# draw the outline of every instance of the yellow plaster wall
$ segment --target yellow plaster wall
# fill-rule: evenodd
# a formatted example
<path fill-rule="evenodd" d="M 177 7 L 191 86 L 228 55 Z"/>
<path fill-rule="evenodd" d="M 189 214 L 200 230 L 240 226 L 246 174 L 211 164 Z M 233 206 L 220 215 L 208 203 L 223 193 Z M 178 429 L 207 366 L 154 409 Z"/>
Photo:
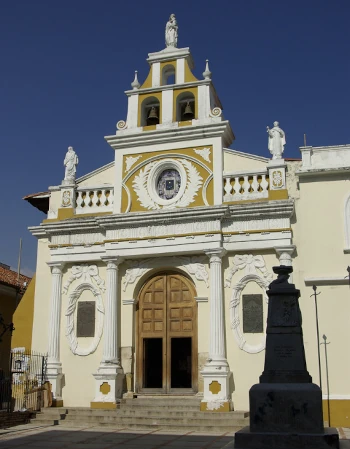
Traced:
<path fill-rule="evenodd" d="M 197 146 L 189 148 L 177 149 L 162 151 L 149 152 L 140 154 L 141 158 L 136 163 L 131 170 L 144 163 L 136 172 L 127 179 L 127 173 L 125 173 L 125 160 L 128 155 L 124 155 L 123 160 L 123 181 L 130 193 L 131 197 L 131 207 L 130 212 L 139 212 L 148 210 L 143 208 L 138 200 L 138 197 L 133 187 L 134 178 L 139 175 L 140 170 L 144 170 L 145 165 L 150 158 L 157 156 L 161 156 L 165 159 L 171 156 L 175 160 L 181 158 L 181 155 L 186 155 L 196 159 L 206 166 L 211 170 L 213 170 L 213 149 L 211 145 L 207 145 L 205 146 Z M 206 169 L 192 161 L 192 162 L 200 174 L 203 179 L 203 183 L 198 192 L 193 203 L 189 207 L 203 206 L 205 204 L 202 198 L 202 187 L 210 174 Z M 206 161 L 194 152 L 192 148 L 200 149 L 205 147 L 211 147 L 211 152 L 210 163 Z M 208 185 L 207 190 L 207 200 L 209 205 L 213 204 L 213 181 L 211 180 Z M 122 212 L 127 211 L 128 197 L 127 192 L 123 188 L 122 193 Z M 177 157 L 173 157 L 175 153 Z"/>
<path fill-rule="evenodd" d="M 152 73 L 153 69 L 152 64 L 149 71 L 147 77 L 142 85 L 141 85 L 140 89 L 144 89 L 152 87 Z"/>
<path fill-rule="evenodd" d="M 78 183 L 78 187 L 101 186 L 101 187 L 106 184 L 113 185 L 114 183 L 114 169 L 115 171 L 114 164 L 112 166 L 108 167 L 102 171 Z"/>
<path fill-rule="evenodd" d="M 15 329 L 13 335 L 11 344 L 11 348 L 21 347 L 25 347 L 26 350 L 31 350 L 32 336 L 33 325 L 34 307 L 35 285 L 35 276 L 34 276 L 28 286 L 26 291 L 16 309 L 13 316 L 13 321 Z"/>
<path fill-rule="evenodd" d="M 224 172 L 232 172 L 257 169 L 258 170 L 265 169 L 268 163 L 261 161 L 233 153 L 228 150 L 224 150 L 224 156 L 223 160 Z"/>
<path fill-rule="evenodd" d="M 193 74 L 190 68 L 187 60 L 185 60 L 185 82 L 195 82 L 199 80 L 193 75 Z"/>
<path fill-rule="evenodd" d="M 330 419 L 330 425 L 333 427 L 343 427 L 350 428 L 350 400 L 338 400 L 330 399 L 329 403 Z M 323 417 L 325 422 L 329 422 L 328 415 L 328 401 L 323 399 Z"/>
<path fill-rule="evenodd" d="M 13 314 L 15 310 L 16 306 L 16 300 L 15 289 L 9 288 L 8 293 L 1 291 L 0 296 L 0 312 L 3 318 L 5 324 L 10 324 L 13 320 Z M 0 347 L 0 369 L 2 369 L 6 372 L 8 372 L 10 350 L 11 348 L 11 334 L 8 330 L 1 338 Z"/>
<path fill-rule="evenodd" d="M 51 272 L 47 263 L 50 259 L 48 244 L 49 243 L 47 238 L 40 238 L 38 241 L 37 258 L 36 275 L 35 288 L 34 307 L 32 341 L 31 349 L 41 353 L 47 353 L 48 348 L 49 316 L 49 312 L 51 288 Z"/>

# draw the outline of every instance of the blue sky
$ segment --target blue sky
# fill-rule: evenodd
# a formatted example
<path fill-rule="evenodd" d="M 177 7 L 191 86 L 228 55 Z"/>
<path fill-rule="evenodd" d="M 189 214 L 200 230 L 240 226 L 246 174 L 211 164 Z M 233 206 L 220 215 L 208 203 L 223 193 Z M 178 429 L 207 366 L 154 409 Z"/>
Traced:
<path fill-rule="evenodd" d="M 134 70 L 138 71 L 141 82 L 148 73 L 147 54 L 164 49 L 164 27 L 170 13 L 175 13 L 179 24 L 179 47 L 190 47 L 195 63 L 194 74 L 201 78 L 208 57 L 215 86 L 236 137 L 232 148 L 268 157 L 266 127 L 278 119 L 287 136 L 286 157 L 299 157 L 299 148 L 303 143 L 303 134 L 307 133 L 307 145 L 350 144 L 350 65 L 349 60 L 350 26 L 350 0 L 243 0 L 141 1 L 122 2 L 114 0 L 1 0 L 0 31 L 1 42 L 0 55 L 0 131 L 2 211 L 0 246 L 0 261 L 17 267 L 19 237 L 23 238 L 22 266 L 27 272 L 35 271 L 37 240 L 29 234 L 26 227 L 40 223 L 45 216 L 21 199 L 26 194 L 43 191 L 50 185 L 58 185 L 64 176 L 63 161 L 68 145 L 73 145 L 79 157 L 78 177 L 113 160 L 114 154 L 102 137 L 115 133 L 115 122 L 126 118 L 126 98 L 123 91 L 130 88 Z"/>

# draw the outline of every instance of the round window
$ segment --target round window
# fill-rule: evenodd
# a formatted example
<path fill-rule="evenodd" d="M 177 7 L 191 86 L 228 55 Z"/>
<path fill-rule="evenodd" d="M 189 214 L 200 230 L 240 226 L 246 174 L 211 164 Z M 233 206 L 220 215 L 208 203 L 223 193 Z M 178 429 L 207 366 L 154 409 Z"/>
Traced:
<path fill-rule="evenodd" d="M 178 193 L 181 186 L 181 177 L 179 172 L 175 169 L 165 169 L 159 176 L 157 182 L 157 192 L 160 198 L 165 200 L 169 200 L 175 197 Z"/>

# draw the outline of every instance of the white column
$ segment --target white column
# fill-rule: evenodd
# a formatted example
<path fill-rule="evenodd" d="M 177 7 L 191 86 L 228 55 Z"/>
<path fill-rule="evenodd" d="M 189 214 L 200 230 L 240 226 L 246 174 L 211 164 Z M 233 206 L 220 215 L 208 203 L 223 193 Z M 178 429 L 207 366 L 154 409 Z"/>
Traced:
<path fill-rule="evenodd" d="M 212 363 L 228 366 L 226 358 L 225 340 L 224 335 L 225 331 L 224 314 L 223 280 L 222 275 L 222 258 L 225 254 L 227 250 L 221 249 L 205 252 L 209 256 L 210 272 L 210 329 L 209 358 Z"/>
<path fill-rule="evenodd" d="M 62 388 L 61 384 L 62 374 L 62 365 L 60 361 L 60 329 L 61 307 L 61 301 L 62 277 L 63 263 L 48 262 L 48 265 L 51 269 L 52 276 L 51 281 L 52 284 L 51 291 L 49 323 L 48 346 L 48 354 L 47 377 L 51 384 L 53 396 L 56 401 L 61 401 L 56 405 L 61 406 Z"/>
<path fill-rule="evenodd" d="M 103 355 L 97 372 L 93 374 L 95 381 L 95 396 L 91 404 L 91 408 L 116 408 L 117 399 L 121 399 L 124 374 L 120 364 L 119 355 L 118 327 L 121 322 L 118 315 L 120 303 L 118 284 L 118 268 L 123 259 L 118 257 L 102 257 L 102 259 L 107 265 L 106 288 L 105 311 L 104 333 L 103 338 Z"/>
<path fill-rule="evenodd" d="M 209 258 L 210 272 L 210 296 L 209 300 L 210 304 L 209 343 L 209 356 L 206 364 L 201 372 L 204 382 L 204 386 L 203 399 L 201 405 L 201 410 L 205 411 L 207 410 L 223 412 L 232 410 L 231 394 L 229 387 L 229 379 L 231 375 L 226 357 L 225 338 L 224 301 L 222 266 L 222 257 L 226 254 L 226 250 L 222 248 L 205 251 Z"/>
<path fill-rule="evenodd" d="M 120 298 L 118 298 L 118 266 L 122 261 L 120 257 L 118 257 L 111 259 L 104 259 L 107 264 L 106 296 L 105 313 L 104 338 L 104 342 L 102 363 L 114 364 L 120 368 L 120 361 L 118 355 L 119 351 L 118 332 L 118 323 L 119 325 L 118 313 Z"/>

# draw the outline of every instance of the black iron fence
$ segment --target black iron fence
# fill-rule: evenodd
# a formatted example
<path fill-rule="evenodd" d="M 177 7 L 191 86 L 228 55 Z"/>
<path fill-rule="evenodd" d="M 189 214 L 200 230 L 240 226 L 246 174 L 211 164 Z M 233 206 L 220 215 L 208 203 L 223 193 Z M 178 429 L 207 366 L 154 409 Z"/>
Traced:
<path fill-rule="evenodd" d="M 8 369 L 0 372 L 0 410 L 9 412 L 22 411 L 38 411 L 44 405 L 45 399 L 50 392 L 46 380 L 46 376 L 47 356 L 33 351 L 18 351 L 11 352 Z"/>

